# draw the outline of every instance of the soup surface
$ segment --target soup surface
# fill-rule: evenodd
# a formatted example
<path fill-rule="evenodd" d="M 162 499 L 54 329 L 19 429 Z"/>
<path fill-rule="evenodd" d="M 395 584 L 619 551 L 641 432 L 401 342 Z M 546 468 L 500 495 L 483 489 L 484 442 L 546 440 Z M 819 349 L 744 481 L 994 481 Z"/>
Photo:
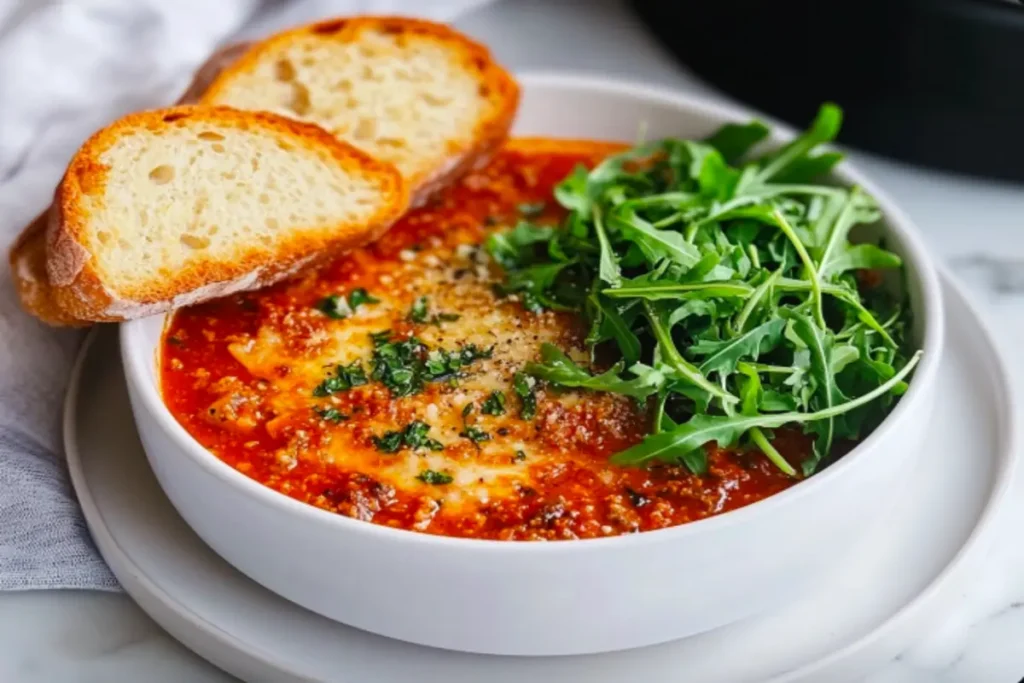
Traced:
<path fill-rule="evenodd" d="M 680 467 L 621 468 L 607 463 L 608 456 L 639 441 L 649 429 L 649 412 L 626 397 L 592 392 L 553 390 L 519 372 L 527 362 L 537 360 L 542 343 L 555 343 L 580 364 L 590 361 L 583 323 L 572 313 L 527 310 L 522 301 L 494 293 L 503 273 L 480 246 L 490 232 L 514 224 L 522 216 L 555 223 L 564 215 L 552 198 L 553 186 L 578 164 L 591 166 L 616 148 L 602 143 L 525 140 L 511 142 L 487 167 L 466 177 L 431 204 L 410 213 L 375 244 L 344 256 L 326 267 L 270 289 L 230 297 L 176 312 L 165 332 L 161 361 L 163 398 L 179 422 L 203 446 L 238 471 L 279 492 L 328 511 L 387 526 L 449 536 L 515 540 L 546 540 L 601 537 L 674 526 L 747 505 L 794 484 L 757 450 L 710 450 L 708 474 L 699 477 Z M 806 436 L 779 430 L 773 443 L 790 462 L 799 462 L 811 448 Z"/>

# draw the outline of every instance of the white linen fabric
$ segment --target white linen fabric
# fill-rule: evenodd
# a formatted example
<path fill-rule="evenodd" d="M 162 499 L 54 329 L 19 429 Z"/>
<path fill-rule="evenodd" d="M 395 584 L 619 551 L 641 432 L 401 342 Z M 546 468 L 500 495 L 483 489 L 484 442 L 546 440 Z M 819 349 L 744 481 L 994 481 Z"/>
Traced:
<path fill-rule="evenodd" d="M 216 47 L 237 38 L 249 38 L 322 17 L 363 13 L 416 15 L 445 21 L 485 0 L 4 0 L 0 2 L 0 246 L 5 252 L 20 230 L 46 206 L 71 155 L 88 135 L 125 112 L 172 103 L 185 88 L 193 72 Z M 20 310 L 7 267 L 0 276 L 0 590 L 59 588 L 118 590 L 117 583 L 91 543 L 63 466 L 60 424 L 63 391 L 82 333 L 49 329 Z"/>

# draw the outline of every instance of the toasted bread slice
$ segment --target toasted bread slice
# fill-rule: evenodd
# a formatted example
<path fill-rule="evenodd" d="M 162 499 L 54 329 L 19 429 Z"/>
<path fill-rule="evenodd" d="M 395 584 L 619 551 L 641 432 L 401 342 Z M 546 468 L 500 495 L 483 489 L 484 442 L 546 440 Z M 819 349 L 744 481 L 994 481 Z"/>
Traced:
<path fill-rule="evenodd" d="M 21 234 L 10 249 L 9 260 L 15 286 L 21 302 L 24 308 L 45 323 L 55 326 L 88 326 L 89 322 L 79 320 L 63 312 L 57 303 L 53 290 L 49 284 L 46 268 L 46 229 L 49 211 L 45 211 L 32 222 Z"/>
<path fill-rule="evenodd" d="M 28 313 L 53 326 L 87 326 L 94 322 L 76 319 L 60 309 L 54 291 L 50 285 L 46 270 L 46 228 L 52 208 L 48 208 L 24 229 L 9 250 L 9 261 L 14 282 L 22 306 Z M 179 99 L 178 104 L 194 103 L 223 69 L 232 63 L 250 47 L 252 43 L 237 43 L 225 47 L 213 53 L 195 73 L 192 81 Z"/>
<path fill-rule="evenodd" d="M 200 99 L 200 103 L 269 111 L 314 123 L 375 157 L 395 164 L 405 177 L 415 205 L 455 177 L 487 161 L 507 135 L 518 104 L 518 86 L 512 77 L 493 60 L 488 50 L 448 26 L 420 20 L 391 17 L 362 17 L 324 21 L 283 32 L 252 45 L 236 62 L 220 71 Z"/>
<path fill-rule="evenodd" d="M 129 115 L 93 135 L 73 158 L 58 189 L 47 228 L 46 263 L 53 300 L 65 318 L 81 320 L 121 320 L 148 315 L 218 296 L 266 285 L 348 248 L 375 239 L 408 208 L 408 192 L 397 169 L 331 137 L 318 127 L 264 112 L 243 112 L 224 107 L 184 106 Z"/>

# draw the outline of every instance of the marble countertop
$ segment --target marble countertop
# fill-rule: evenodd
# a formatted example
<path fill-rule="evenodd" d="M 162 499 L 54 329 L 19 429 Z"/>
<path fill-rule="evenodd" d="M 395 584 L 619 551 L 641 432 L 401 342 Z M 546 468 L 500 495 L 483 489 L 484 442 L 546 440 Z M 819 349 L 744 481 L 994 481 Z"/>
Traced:
<path fill-rule="evenodd" d="M 169 638 L 125 596 L 82 592 L 35 592 L 0 595 L 0 681 L 108 683 L 114 681 L 181 682 L 209 683 L 232 680 Z M 852 159 L 880 182 L 918 224 L 931 248 L 964 283 L 997 332 L 1011 342 L 1024 341 L 1024 186 L 982 181 L 919 169 L 856 153 Z M 618 0 L 506 0 L 473 13 L 457 22 L 463 29 L 490 44 L 501 60 L 518 71 L 552 68 L 582 70 L 697 91 L 708 91 L 661 50 Z M 1004 513 L 997 546 L 986 559 L 987 573 L 978 577 L 950 620 L 921 635 L 921 643 L 877 671 L 866 683 L 1018 683 L 1024 671 L 1024 551 L 1013 531 L 1024 518 L 1024 503 Z M 1024 380 L 1024 363 L 1011 364 L 1011 372 Z"/>

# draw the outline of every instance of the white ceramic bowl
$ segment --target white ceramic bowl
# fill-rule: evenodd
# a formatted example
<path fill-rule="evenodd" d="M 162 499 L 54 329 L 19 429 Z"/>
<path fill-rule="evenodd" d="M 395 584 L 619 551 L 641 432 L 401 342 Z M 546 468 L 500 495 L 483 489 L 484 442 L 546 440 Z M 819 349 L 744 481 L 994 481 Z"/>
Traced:
<path fill-rule="evenodd" d="M 425 645 L 472 652 L 517 655 L 557 655 L 589 653 L 644 646 L 701 632 L 744 618 L 791 598 L 838 561 L 898 489 L 900 474 L 912 460 L 928 422 L 942 345 L 942 305 L 937 275 L 911 223 L 877 188 L 846 165 L 836 174 L 839 182 L 860 184 L 877 197 L 885 214 L 888 246 L 905 258 L 909 293 L 915 317 L 914 338 L 926 351 L 908 392 L 881 426 L 836 465 L 780 494 L 737 511 L 674 528 L 605 539 L 535 543 L 446 538 L 378 526 L 320 510 L 263 487 L 212 456 L 179 425 L 162 403 L 156 370 L 157 352 L 165 317 L 159 316 L 122 325 L 121 345 L 132 409 L 151 466 L 173 505 L 206 543 L 240 571 L 283 597 L 330 618 L 372 632 Z M 514 133 L 631 141 L 645 124 L 647 137 L 705 135 L 725 121 L 750 119 L 753 113 L 679 93 L 569 74 L 523 77 L 524 94 Z"/>

